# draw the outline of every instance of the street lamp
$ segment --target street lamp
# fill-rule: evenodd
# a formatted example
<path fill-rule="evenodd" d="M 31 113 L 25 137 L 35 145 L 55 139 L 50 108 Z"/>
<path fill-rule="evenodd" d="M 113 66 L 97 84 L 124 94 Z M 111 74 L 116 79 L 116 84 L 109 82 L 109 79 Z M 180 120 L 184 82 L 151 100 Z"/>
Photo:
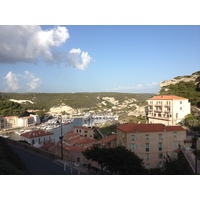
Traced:
<path fill-rule="evenodd" d="M 63 160 L 63 141 L 62 128 L 62 114 L 58 121 L 61 127 L 60 142 L 61 140 L 61 160 Z"/>

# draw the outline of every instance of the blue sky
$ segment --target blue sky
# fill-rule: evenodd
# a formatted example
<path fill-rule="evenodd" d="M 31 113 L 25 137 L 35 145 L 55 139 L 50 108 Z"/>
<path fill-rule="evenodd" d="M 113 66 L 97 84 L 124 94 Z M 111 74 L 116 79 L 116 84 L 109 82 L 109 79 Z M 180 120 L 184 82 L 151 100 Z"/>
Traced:
<path fill-rule="evenodd" d="M 159 83 L 165 80 L 171 79 L 180 75 L 188 75 L 200 70 L 200 26 L 194 26 L 190 25 L 186 26 L 167 26 L 153 25 L 147 26 L 127 25 L 78 25 L 60 26 L 55 26 L 0 26 L 0 44 L 1 48 L 0 53 L 0 92 L 106 92 L 157 93 L 159 90 Z"/>

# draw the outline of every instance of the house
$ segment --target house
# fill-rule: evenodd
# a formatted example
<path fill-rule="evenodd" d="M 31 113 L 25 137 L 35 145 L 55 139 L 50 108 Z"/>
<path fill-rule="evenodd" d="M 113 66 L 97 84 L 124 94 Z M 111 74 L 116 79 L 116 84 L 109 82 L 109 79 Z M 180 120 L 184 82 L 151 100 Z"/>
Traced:
<path fill-rule="evenodd" d="M 186 115 L 190 114 L 191 110 L 191 106 L 189 100 L 185 98 L 173 95 L 163 95 L 159 96 L 155 96 L 147 100 L 148 105 L 147 110 L 148 122 L 151 123 L 161 123 L 167 125 L 175 125 L 183 120 Z"/>
<path fill-rule="evenodd" d="M 18 127 L 18 116 L 5 116 L 3 120 L 4 121 L 3 124 L 4 122 L 4 127 L 5 129 L 10 128 L 14 128 Z"/>
<path fill-rule="evenodd" d="M 81 126 L 74 126 L 73 131 L 75 133 L 77 133 L 85 137 L 90 138 L 94 138 L 94 132 L 92 128 L 85 127 Z"/>
<path fill-rule="evenodd" d="M 35 120 L 33 116 L 25 116 L 27 117 L 22 117 L 18 119 L 18 126 L 21 127 L 27 127 L 35 124 Z"/>
<path fill-rule="evenodd" d="M 166 126 L 162 124 L 143 124 L 127 123 L 129 124 L 124 124 L 117 127 L 116 142 L 116 146 L 123 146 L 127 149 L 132 151 L 138 156 L 143 159 L 146 168 L 154 168 L 161 167 L 165 157 L 169 156 L 173 157 L 177 155 L 175 152 L 179 147 L 184 147 L 185 143 L 184 142 L 186 138 L 186 130 L 179 126 Z"/>
<path fill-rule="evenodd" d="M 108 148 L 110 147 L 111 148 L 115 148 L 116 146 L 116 134 L 112 134 L 112 135 L 106 137 L 100 140 L 99 143 L 101 146 Z"/>
<path fill-rule="evenodd" d="M 33 130 L 35 131 L 31 131 L 21 134 L 20 136 L 21 140 L 27 141 L 29 143 L 33 146 L 40 147 L 45 143 L 50 141 L 54 141 L 53 133 L 49 132 L 46 132 L 42 130 Z"/>

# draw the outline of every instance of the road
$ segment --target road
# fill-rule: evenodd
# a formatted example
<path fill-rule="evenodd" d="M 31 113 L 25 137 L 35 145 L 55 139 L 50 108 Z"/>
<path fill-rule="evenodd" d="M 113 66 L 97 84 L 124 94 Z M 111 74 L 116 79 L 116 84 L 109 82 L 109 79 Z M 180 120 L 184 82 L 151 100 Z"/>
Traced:
<path fill-rule="evenodd" d="M 9 144 L 9 145 L 13 150 L 14 152 L 18 154 L 23 161 L 30 175 L 73 175 L 77 175 L 77 172 L 75 171 L 71 174 L 71 170 L 68 168 L 67 167 L 65 172 L 64 170 L 64 166 L 61 164 L 57 163 L 53 160 L 43 157 L 30 151 L 28 151 L 20 147 Z"/>

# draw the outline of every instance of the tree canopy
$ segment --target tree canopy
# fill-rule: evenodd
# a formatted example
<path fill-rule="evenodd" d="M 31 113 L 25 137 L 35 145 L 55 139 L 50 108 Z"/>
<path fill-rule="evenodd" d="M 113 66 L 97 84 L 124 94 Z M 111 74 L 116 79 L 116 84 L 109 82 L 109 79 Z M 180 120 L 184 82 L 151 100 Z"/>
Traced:
<path fill-rule="evenodd" d="M 19 104 L 15 102 L 10 101 L 2 99 L 0 99 L 0 115 L 7 116 L 18 116 L 18 117 L 26 115 L 26 109 L 24 108 Z"/>
<path fill-rule="evenodd" d="M 90 159 L 97 162 L 103 168 L 109 171 L 110 173 L 118 175 L 136 175 L 143 174 L 145 173 L 145 169 L 143 165 L 143 160 L 140 158 L 134 153 L 126 149 L 124 148 L 126 147 L 119 146 L 115 148 L 107 148 L 96 145 L 95 145 L 90 149 L 88 149 L 82 153 L 88 159 Z"/>

